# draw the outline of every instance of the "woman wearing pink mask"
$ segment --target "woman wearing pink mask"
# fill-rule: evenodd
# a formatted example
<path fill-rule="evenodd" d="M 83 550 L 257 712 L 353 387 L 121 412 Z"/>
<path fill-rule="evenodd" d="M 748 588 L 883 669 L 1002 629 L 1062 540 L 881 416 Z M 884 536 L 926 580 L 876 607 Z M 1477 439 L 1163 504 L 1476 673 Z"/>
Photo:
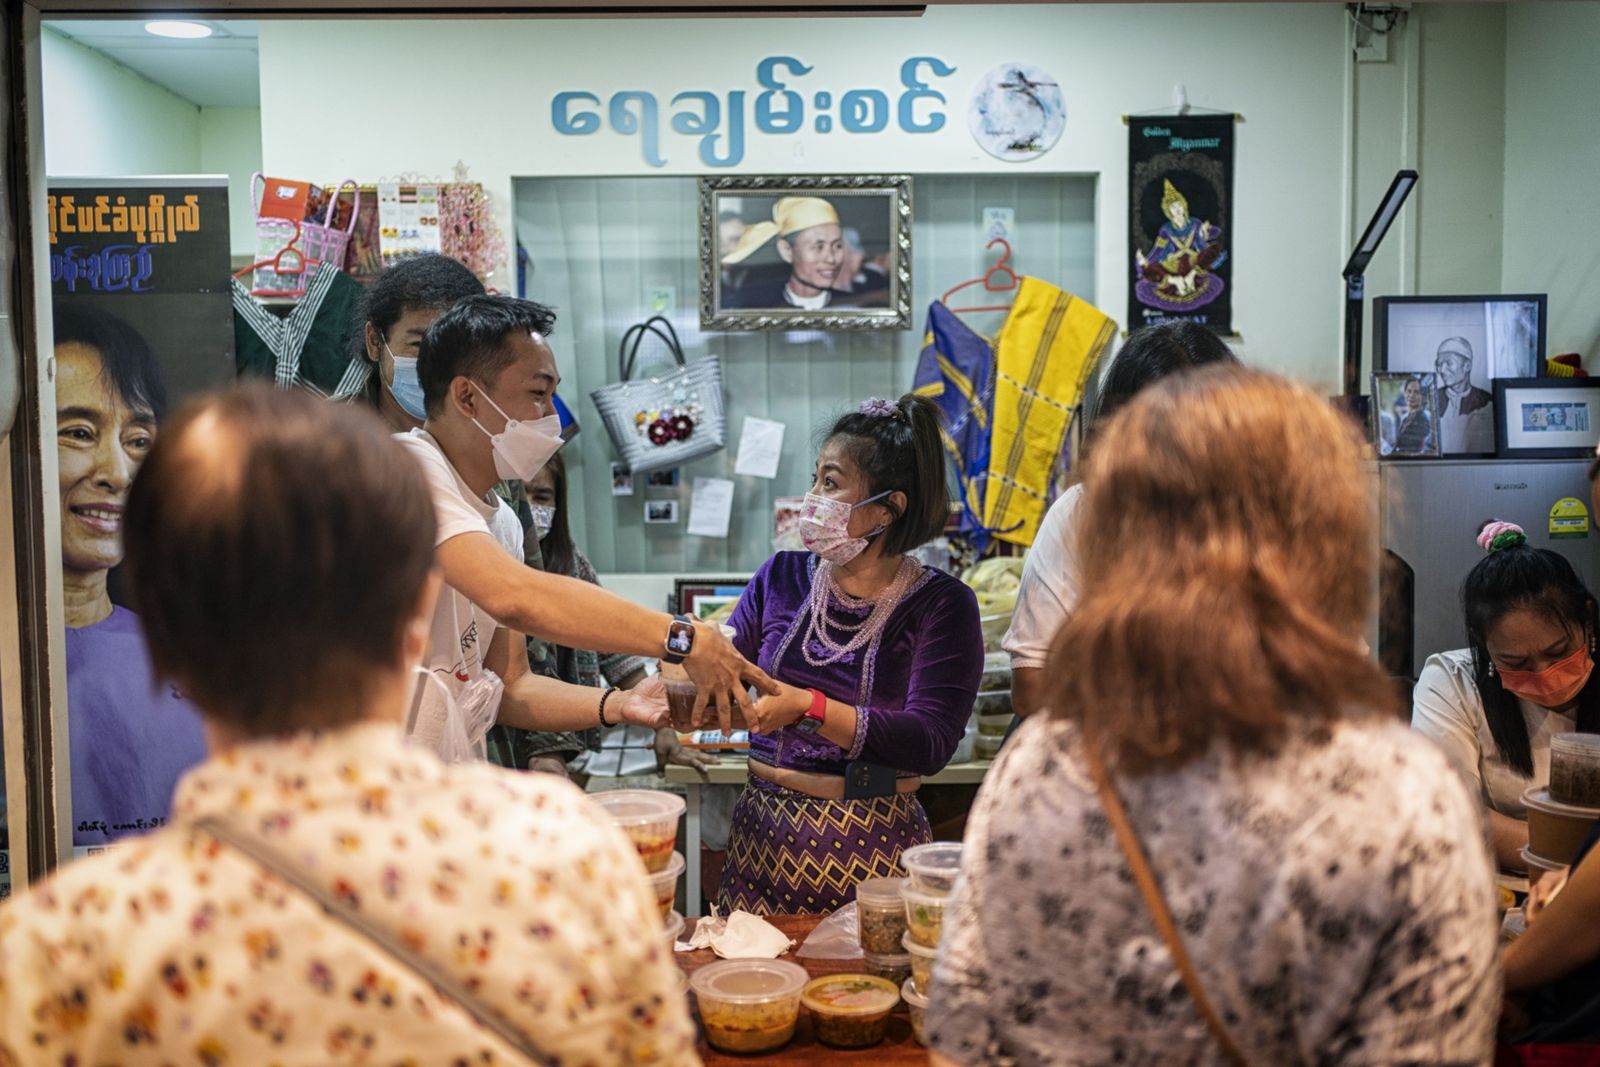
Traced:
<path fill-rule="evenodd" d="M 919 563 L 908 553 L 941 533 L 949 513 L 938 409 L 926 399 L 908 394 L 897 403 L 873 398 L 835 423 L 820 451 L 801 526 L 808 552 L 778 552 L 757 571 L 731 618 L 737 650 L 780 683 L 778 693 L 757 701 L 751 718 L 750 781 L 735 807 L 719 898 L 723 906 L 760 913 L 827 913 L 854 899 L 855 885 L 863 879 L 897 875 L 902 850 L 932 840 L 928 820 L 915 794 L 921 777 L 941 770 L 955 751 L 970 716 L 982 671 L 983 643 L 975 594 L 956 579 Z"/>
<path fill-rule="evenodd" d="M 1425 665 L 1414 691 L 1412 727 L 1433 739 L 1451 759 L 1487 807 L 1495 854 L 1502 868 L 1518 872 L 1527 869 L 1522 853 L 1529 840 L 1522 795 L 1526 788 L 1548 784 L 1552 734 L 1600 731 L 1600 682 L 1595 679 L 1596 602 L 1565 557 L 1529 546 L 1520 526 L 1492 521 L 1481 530 L 1477 543 L 1489 553 L 1467 576 L 1462 590 L 1469 648 L 1432 655 Z"/>

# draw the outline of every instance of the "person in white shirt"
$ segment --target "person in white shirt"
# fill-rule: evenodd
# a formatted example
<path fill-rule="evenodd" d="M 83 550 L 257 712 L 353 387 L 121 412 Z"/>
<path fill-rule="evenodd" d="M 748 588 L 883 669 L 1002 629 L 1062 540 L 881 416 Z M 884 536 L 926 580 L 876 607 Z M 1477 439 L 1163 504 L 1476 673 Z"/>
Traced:
<path fill-rule="evenodd" d="M 409 721 L 411 731 L 453 759 L 463 744 L 475 749 L 493 722 L 534 730 L 557 731 L 629 723 L 656 727 L 666 721 L 664 696 L 657 681 L 620 694 L 533 675 L 528 669 L 523 634 L 532 634 L 557 644 L 680 661 L 705 701 L 723 709 L 735 703 L 749 710 L 746 682 L 774 692 L 772 680 L 742 657 L 717 628 L 637 606 L 592 584 L 524 567 L 520 526 L 513 512 L 492 493 L 497 482 L 530 479 L 562 444 L 550 401 L 560 378 L 547 337 L 555 315 L 541 304 L 488 294 L 458 301 L 428 328 L 418 349 L 417 365 L 427 416 L 424 426 L 396 438 L 419 462 L 430 484 L 438 520 L 437 553 L 446 586 L 435 610 L 427 666 L 449 694 L 425 687 Z"/>
<path fill-rule="evenodd" d="M 1593 660 L 1597 630 L 1596 601 L 1564 556 L 1528 545 L 1523 530 L 1511 523 L 1493 522 L 1479 533 L 1479 544 L 1490 553 L 1468 574 L 1462 588 L 1469 647 L 1435 654 L 1425 664 L 1413 693 L 1412 727 L 1442 748 L 1487 812 L 1496 858 L 1504 870 L 1524 871 L 1528 831 L 1522 793 L 1530 787 L 1549 784 L 1551 736 L 1567 731 L 1600 732 L 1600 677 L 1595 677 Z"/>
<path fill-rule="evenodd" d="M 1043 668 L 1058 629 L 1070 615 L 1077 600 L 1079 584 L 1076 542 L 1077 514 L 1082 494 L 1081 485 L 1073 484 L 1049 508 L 1026 560 L 1011 625 L 1001 647 L 1011 655 L 1013 708 L 1020 718 L 1031 714 L 1041 706 Z M 1086 438 L 1086 450 L 1106 420 L 1146 386 L 1169 375 L 1215 362 L 1238 362 L 1229 348 L 1214 332 L 1192 323 L 1176 322 L 1146 327 L 1133 332 L 1114 358 L 1100 390 Z"/>

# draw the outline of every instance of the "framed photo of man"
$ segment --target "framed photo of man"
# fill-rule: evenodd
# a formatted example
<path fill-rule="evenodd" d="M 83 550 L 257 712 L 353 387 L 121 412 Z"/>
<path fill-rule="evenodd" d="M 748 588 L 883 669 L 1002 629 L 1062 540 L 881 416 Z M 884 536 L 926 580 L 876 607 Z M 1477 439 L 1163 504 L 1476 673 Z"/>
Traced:
<path fill-rule="evenodd" d="M 1392 372 L 1427 373 L 1436 377 L 1434 407 L 1437 414 L 1441 456 L 1492 456 L 1496 453 L 1494 384 L 1498 379 L 1541 377 L 1544 373 L 1547 297 L 1543 294 L 1516 295 L 1381 297 L 1374 302 L 1377 369 Z"/>
<path fill-rule="evenodd" d="M 911 326 L 911 179 L 905 176 L 791 177 L 729 177 L 700 178 L 700 321 L 702 330 L 851 330 L 906 329 Z"/>

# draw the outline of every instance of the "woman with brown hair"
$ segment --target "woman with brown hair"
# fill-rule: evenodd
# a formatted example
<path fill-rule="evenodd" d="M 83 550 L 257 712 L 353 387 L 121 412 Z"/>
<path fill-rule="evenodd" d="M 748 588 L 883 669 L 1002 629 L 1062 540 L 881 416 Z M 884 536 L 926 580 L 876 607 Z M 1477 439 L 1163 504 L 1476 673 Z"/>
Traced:
<path fill-rule="evenodd" d="M 1492 872 L 1472 801 L 1443 758 L 1395 719 L 1391 689 L 1359 640 L 1373 585 L 1374 508 L 1353 427 L 1312 392 L 1269 375 L 1219 365 L 1170 378 L 1147 389 L 1110 423 L 1088 461 L 1080 536 L 1082 598 L 1059 634 L 1045 670 L 1049 712 L 1026 721 L 985 782 L 969 830 L 964 889 L 949 918 L 927 1017 L 930 1042 L 946 1063 L 1097 1064 L 1487 1063 L 1498 1000 Z"/>

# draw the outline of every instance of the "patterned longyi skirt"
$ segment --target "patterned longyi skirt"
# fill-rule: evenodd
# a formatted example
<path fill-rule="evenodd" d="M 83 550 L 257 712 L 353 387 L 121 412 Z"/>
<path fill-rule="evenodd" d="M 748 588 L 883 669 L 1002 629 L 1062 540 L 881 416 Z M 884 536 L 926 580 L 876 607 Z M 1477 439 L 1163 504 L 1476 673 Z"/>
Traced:
<path fill-rule="evenodd" d="M 733 810 L 727 859 L 721 879 L 717 903 L 726 911 L 740 909 L 760 915 L 828 913 L 854 900 L 855 885 L 871 877 L 901 877 L 900 860 L 903 850 L 933 840 L 926 814 L 914 793 L 845 801 L 822 800 L 783 788 L 761 779 L 751 778 Z"/>

